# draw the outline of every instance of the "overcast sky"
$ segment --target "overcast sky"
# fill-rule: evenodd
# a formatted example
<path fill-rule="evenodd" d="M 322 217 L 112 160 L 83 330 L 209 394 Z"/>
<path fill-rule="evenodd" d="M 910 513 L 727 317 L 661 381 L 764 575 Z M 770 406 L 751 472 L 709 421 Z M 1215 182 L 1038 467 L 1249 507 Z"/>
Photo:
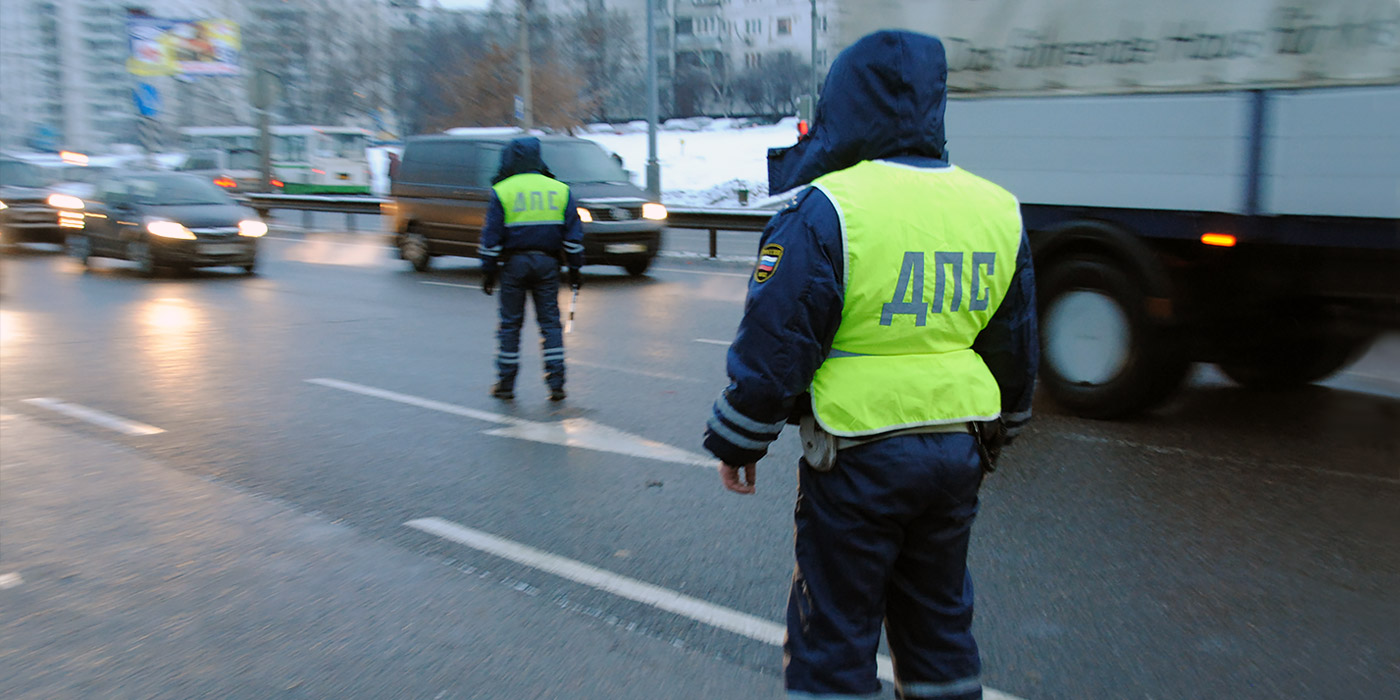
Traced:
<path fill-rule="evenodd" d="M 459 9 L 484 9 L 489 6 L 490 0 L 439 0 L 441 6 L 448 8 Z M 432 0 L 427 0 L 422 4 L 429 5 Z"/>

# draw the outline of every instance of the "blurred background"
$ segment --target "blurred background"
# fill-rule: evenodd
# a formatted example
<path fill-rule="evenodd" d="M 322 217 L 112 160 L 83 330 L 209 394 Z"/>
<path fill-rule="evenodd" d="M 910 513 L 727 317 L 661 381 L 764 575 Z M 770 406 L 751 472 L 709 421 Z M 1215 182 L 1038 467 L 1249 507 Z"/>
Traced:
<path fill-rule="evenodd" d="M 951 161 L 1016 193 L 1035 258 L 1042 352 L 1034 422 L 986 482 L 971 558 L 977 589 L 987 698 L 1385 698 L 1400 684 L 1400 177 L 1400 0 L 1187 0 L 1147 5 L 1097 0 L 0 0 L 0 698 L 779 698 L 798 440 L 789 430 L 770 449 L 755 498 L 726 496 L 700 446 L 767 222 L 795 193 L 768 191 L 766 152 L 823 127 L 813 109 L 832 58 L 870 30 L 899 27 L 941 35 L 949 56 L 948 153 Z M 488 184 L 505 141 L 534 134 L 580 199 L 588 260 L 568 340 L 569 400 L 554 405 L 527 369 L 511 405 L 492 400 L 497 301 L 484 295 L 476 249 Z M 881 656 L 882 697 L 892 697 L 890 659 Z M 527 341 L 522 366 L 542 361 Z"/>

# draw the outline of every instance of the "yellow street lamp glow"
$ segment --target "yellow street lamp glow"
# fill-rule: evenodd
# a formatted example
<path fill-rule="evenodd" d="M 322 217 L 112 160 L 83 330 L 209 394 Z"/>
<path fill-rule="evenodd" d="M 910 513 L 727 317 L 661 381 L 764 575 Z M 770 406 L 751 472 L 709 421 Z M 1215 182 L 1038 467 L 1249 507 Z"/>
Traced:
<path fill-rule="evenodd" d="M 582 223 L 590 223 L 594 220 L 590 211 L 583 207 L 577 207 L 577 213 Z"/>
<path fill-rule="evenodd" d="M 153 235 L 173 239 L 194 240 L 196 237 L 192 231 L 177 222 L 165 220 L 155 220 L 147 223 L 146 229 Z"/>
<path fill-rule="evenodd" d="M 268 227 L 263 221 L 257 220 L 243 220 L 239 222 L 239 235 L 247 237 L 263 237 L 268 231 Z"/>
<path fill-rule="evenodd" d="M 85 204 L 83 200 L 75 196 L 59 193 L 54 193 L 49 196 L 46 201 L 49 206 L 56 208 L 62 209 L 81 210 L 85 208 Z"/>
<path fill-rule="evenodd" d="M 663 220 L 667 218 L 667 211 L 663 204 L 657 203 L 645 203 L 642 208 L 642 214 L 643 218 L 653 220 Z"/>

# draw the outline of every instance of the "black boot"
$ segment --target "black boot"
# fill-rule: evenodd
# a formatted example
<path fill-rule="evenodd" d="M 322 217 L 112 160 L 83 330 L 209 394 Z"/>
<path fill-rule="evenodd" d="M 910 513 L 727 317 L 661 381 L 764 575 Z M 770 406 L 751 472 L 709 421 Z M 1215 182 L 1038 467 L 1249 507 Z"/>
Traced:
<path fill-rule="evenodd" d="M 498 381 L 493 387 L 490 395 L 497 399 L 504 400 L 513 400 L 514 396 L 512 385 L 504 381 Z"/>

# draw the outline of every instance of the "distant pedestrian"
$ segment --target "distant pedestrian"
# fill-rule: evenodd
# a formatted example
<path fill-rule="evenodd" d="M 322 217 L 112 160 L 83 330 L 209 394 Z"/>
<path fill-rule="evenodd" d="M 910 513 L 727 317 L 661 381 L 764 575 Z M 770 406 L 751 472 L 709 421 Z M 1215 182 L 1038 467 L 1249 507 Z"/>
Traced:
<path fill-rule="evenodd" d="M 400 156 L 393 150 L 387 150 L 388 164 L 388 176 L 391 181 L 397 179 L 400 166 Z"/>
<path fill-rule="evenodd" d="M 582 282 L 580 269 L 583 262 L 583 232 L 576 201 L 567 185 L 551 177 L 541 155 L 540 141 L 532 136 L 512 140 L 504 150 L 496 176 L 479 245 L 484 274 L 483 292 L 492 295 L 499 280 L 501 289 L 497 363 L 498 379 L 491 392 L 498 399 L 511 400 L 520 362 L 519 341 L 524 318 L 525 295 L 531 293 L 542 338 L 545 379 L 553 402 L 566 399 L 564 348 L 558 301 L 561 259 L 568 263 L 570 284 L 576 293 Z"/>
<path fill-rule="evenodd" d="M 875 662 L 882 622 L 887 631 L 899 698 L 981 699 L 979 652 L 972 634 L 973 591 L 966 560 L 983 475 L 992 469 L 999 450 L 1029 420 L 1038 353 L 1031 257 L 1014 196 L 949 162 L 944 141 L 947 65 L 942 42 L 925 34 L 885 31 L 865 37 L 840 54 L 830 68 L 810 131 L 792 148 L 769 151 L 770 192 L 811 184 L 765 230 L 744 311 L 727 363 L 730 385 L 715 403 L 703 444 L 721 460 L 720 479 L 731 492 L 754 493 L 757 462 L 789 421 L 799 423 L 803 446 L 795 521 L 795 570 L 788 599 L 785 680 L 791 698 L 872 698 L 880 689 Z"/>

